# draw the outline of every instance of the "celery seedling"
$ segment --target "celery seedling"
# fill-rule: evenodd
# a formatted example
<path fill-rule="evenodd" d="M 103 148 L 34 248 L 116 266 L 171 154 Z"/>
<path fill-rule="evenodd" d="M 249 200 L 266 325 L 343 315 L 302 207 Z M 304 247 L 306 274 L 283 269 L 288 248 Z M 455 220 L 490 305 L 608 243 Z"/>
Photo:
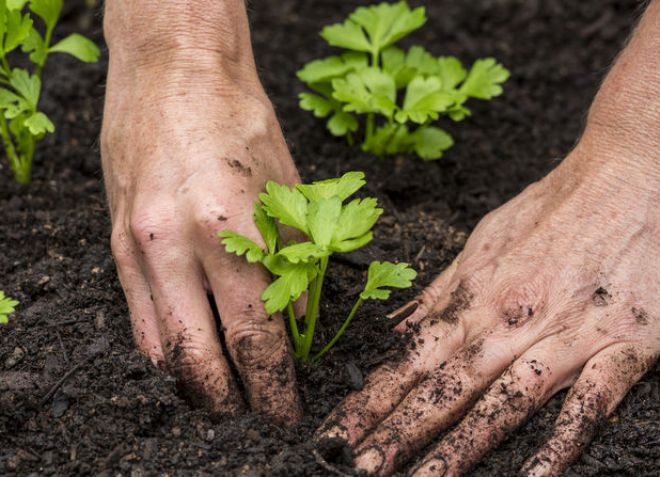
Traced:
<path fill-rule="evenodd" d="M 32 162 L 36 144 L 45 134 L 54 132 L 54 124 L 38 107 L 42 84 L 42 72 L 47 59 L 51 53 L 66 53 L 84 62 L 96 62 L 100 52 L 94 43 L 82 35 L 74 33 L 53 44 L 52 35 L 61 13 L 64 0 L 0 0 L 0 115 L 0 134 L 10 166 L 16 181 L 25 185 L 31 181 Z M 10 66 L 9 54 L 16 51 L 20 48 L 34 65 L 33 71 Z M 40 18 L 43 24 L 43 35 L 34 27 L 34 16 Z"/>
<path fill-rule="evenodd" d="M 6 296 L 4 292 L 0 289 L 0 325 L 6 325 L 8 322 L 8 317 L 15 311 L 15 307 L 20 303 L 18 301 Z"/>
<path fill-rule="evenodd" d="M 357 8 L 344 22 L 325 27 L 320 34 L 330 45 L 348 50 L 346 53 L 310 62 L 298 72 L 298 76 L 312 91 L 299 94 L 300 108 L 313 112 L 316 117 L 328 118 L 327 127 L 334 136 L 346 136 L 350 144 L 360 129 L 360 118 L 364 116 L 362 149 L 380 156 L 413 152 L 425 160 L 438 159 L 453 143 L 451 135 L 432 124 L 444 115 L 457 122 L 472 114 L 465 104 L 469 98 L 488 100 L 502 93 L 501 84 L 509 78 L 509 72 L 492 58 L 477 59 L 468 73 L 457 58 L 450 56 L 435 57 L 420 46 L 413 46 L 406 52 L 393 45 L 398 41 L 423 26 L 427 19 L 423 6 L 412 10 L 404 0 L 394 4 L 382 3 L 378 5 Z"/>
<path fill-rule="evenodd" d="M 382 213 L 375 198 L 354 199 L 347 203 L 343 203 L 365 184 L 363 172 L 350 172 L 339 178 L 326 180 L 306 185 L 298 185 L 292 188 L 269 181 L 255 206 L 254 220 L 266 248 L 248 238 L 228 230 L 218 232 L 226 251 L 246 258 L 249 263 L 260 263 L 270 272 L 274 279 L 261 296 L 268 315 L 287 310 L 296 358 L 309 361 L 319 309 L 320 297 L 331 254 L 356 250 L 371 241 L 373 236 L 371 230 Z M 406 264 L 374 261 L 369 265 L 367 282 L 346 319 L 332 340 L 313 357 L 312 361 L 317 362 L 340 338 L 365 300 L 372 299 L 384 300 L 390 297 L 390 288 L 409 288 L 417 273 Z M 292 305 L 305 291 L 309 291 L 302 331 L 298 326 Z M 306 235 L 307 240 L 300 242 L 284 242 L 278 230 L 278 224 L 294 228 Z"/>

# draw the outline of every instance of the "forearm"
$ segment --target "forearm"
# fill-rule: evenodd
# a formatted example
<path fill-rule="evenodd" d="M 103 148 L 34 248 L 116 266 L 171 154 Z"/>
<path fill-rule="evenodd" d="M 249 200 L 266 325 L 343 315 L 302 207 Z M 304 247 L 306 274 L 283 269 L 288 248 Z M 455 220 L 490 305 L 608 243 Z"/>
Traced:
<path fill-rule="evenodd" d="M 638 169 L 650 176 L 660 177 L 660 162 L 657 155 L 660 150 L 660 0 L 652 0 L 649 5 L 629 43 L 614 64 L 596 97 L 589 113 L 585 135 L 582 142 L 589 144 L 596 143 L 620 156 L 622 161 L 628 160 L 635 161 Z"/>
<path fill-rule="evenodd" d="M 225 80 L 231 83 L 258 83 L 251 45 L 248 21 L 244 0 L 107 0 L 105 8 L 104 31 L 110 54 L 110 70 L 139 70 L 141 74 L 156 70 L 164 81 L 169 74 L 175 76 L 175 81 L 193 82 L 212 77 L 216 83 Z"/>

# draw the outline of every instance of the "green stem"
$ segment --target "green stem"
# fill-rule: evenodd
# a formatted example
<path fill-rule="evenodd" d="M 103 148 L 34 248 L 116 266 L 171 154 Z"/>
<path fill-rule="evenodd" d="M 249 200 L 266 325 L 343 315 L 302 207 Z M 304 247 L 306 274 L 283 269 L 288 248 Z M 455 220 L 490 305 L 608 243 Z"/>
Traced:
<path fill-rule="evenodd" d="M 304 362 L 308 361 L 313 341 L 315 328 L 319 311 L 319 305 L 322 287 L 328 263 L 328 257 L 322 257 L 321 261 L 319 273 L 310 287 L 310 293 L 305 320 L 305 330 L 302 339 L 302 344 L 300 357 Z"/>
<path fill-rule="evenodd" d="M 315 364 L 333 347 L 343 334 L 356 314 L 359 308 L 364 300 L 360 297 L 356 302 L 351 310 L 351 311 L 339 330 L 328 344 L 318 353 L 313 357 L 312 362 Z"/>
<path fill-rule="evenodd" d="M 299 332 L 295 315 L 292 302 L 288 302 L 287 309 L 288 314 L 289 322 L 294 344 L 294 348 L 297 353 L 301 338 Z"/>
<path fill-rule="evenodd" d="M 44 66 L 48 56 L 48 52 L 52 38 L 53 28 L 47 28 L 44 39 L 44 43 L 45 47 L 46 55 L 43 60 L 42 64 L 37 66 L 35 73 L 37 77 L 41 78 Z"/>
<path fill-rule="evenodd" d="M 29 170 L 27 176 L 27 182 L 25 180 L 25 172 L 23 168 L 22 162 L 17 154 L 7 126 L 6 120 L 4 116 L 0 122 L 0 135 L 2 139 L 4 147 L 6 151 L 9 162 L 15 178 L 20 183 L 25 184 L 29 182 Z"/>

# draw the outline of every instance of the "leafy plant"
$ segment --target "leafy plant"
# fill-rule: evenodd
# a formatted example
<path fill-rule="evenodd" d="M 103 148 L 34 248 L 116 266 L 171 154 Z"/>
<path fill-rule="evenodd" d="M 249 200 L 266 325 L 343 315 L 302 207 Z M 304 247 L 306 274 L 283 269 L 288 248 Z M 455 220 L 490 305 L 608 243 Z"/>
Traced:
<path fill-rule="evenodd" d="M 266 247 L 261 246 L 249 238 L 225 229 L 219 233 L 226 251 L 246 258 L 249 263 L 260 263 L 270 272 L 274 279 L 261 296 L 268 315 L 287 310 L 296 358 L 309 361 L 318 314 L 322 288 L 330 256 L 334 253 L 350 252 L 367 244 L 373 237 L 371 230 L 382 213 L 375 198 L 352 199 L 349 203 L 344 202 L 365 184 L 363 172 L 350 172 L 340 177 L 291 188 L 269 180 L 255 207 L 254 220 Z M 317 362 L 339 339 L 355 316 L 362 303 L 369 299 L 386 300 L 390 294 L 389 288 L 408 288 L 417 273 L 405 263 L 375 262 L 370 263 L 366 284 L 346 319 L 332 340 L 313 357 L 312 361 Z M 302 331 L 298 327 L 292 304 L 308 291 L 306 311 Z M 308 240 L 298 242 L 285 242 L 278 230 L 278 223 L 304 233 Z"/>
<path fill-rule="evenodd" d="M 423 26 L 427 19 L 423 6 L 412 10 L 404 0 L 395 4 L 383 3 L 377 5 L 357 8 L 344 22 L 324 27 L 320 35 L 332 46 L 350 50 L 345 53 L 313 61 L 305 65 L 296 75 L 314 92 L 304 92 L 299 95 L 301 109 L 313 112 L 316 117 L 327 118 L 327 128 L 334 136 L 346 136 L 351 145 L 361 128 L 360 118 L 364 116 L 364 131 L 362 149 L 380 156 L 413 152 L 425 160 L 438 159 L 454 142 L 448 133 L 433 124 L 443 115 L 459 122 L 472 112 L 464 105 L 469 98 L 488 100 L 503 93 L 501 84 L 508 79 L 510 72 L 492 58 L 478 59 L 468 72 L 458 59 L 452 56 L 435 57 L 420 46 L 412 46 L 407 52 L 393 45 L 398 41 Z"/>
<path fill-rule="evenodd" d="M 5 295 L 5 293 L 0 289 L 0 325 L 6 325 L 8 322 L 8 316 L 15 311 L 15 307 L 19 304 L 19 302 Z"/>
<path fill-rule="evenodd" d="M 54 29 L 59 19 L 64 0 L 4 0 L 0 0 L 0 115 L 0 133 L 11 169 L 17 182 L 24 184 L 31 182 L 32 162 L 37 141 L 55 130 L 53 123 L 38 107 L 42 84 L 42 74 L 45 63 L 51 53 L 66 53 L 84 62 L 96 62 L 100 52 L 94 43 L 82 35 L 74 33 L 53 44 L 52 39 Z M 31 72 L 25 69 L 11 66 L 9 56 L 20 49 L 34 65 Z M 35 16 L 41 19 L 43 26 L 43 37 L 34 24 Z"/>

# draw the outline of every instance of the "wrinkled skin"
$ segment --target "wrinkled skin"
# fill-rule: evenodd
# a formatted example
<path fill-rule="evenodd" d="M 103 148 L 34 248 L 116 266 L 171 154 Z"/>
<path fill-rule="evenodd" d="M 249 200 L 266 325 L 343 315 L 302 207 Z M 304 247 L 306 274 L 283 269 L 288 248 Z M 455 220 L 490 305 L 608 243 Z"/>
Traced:
<path fill-rule="evenodd" d="M 138 33 L 158 30 L 157 20 L 148 28 L 130 28 L 125 19 L 151 18 L 167 13 L 167 8 L 114 0 L 106 5 L 106 35 L 110 49 L 110 64 L 102 137 L 103 166 L 113 227 L 111 244 L 120 279 L 128 301 L 135 340 L 140 350 L 176 376 L 179 384 L 192 400 L 216 412 L 235 412 L 245 407 L 226 359 L 231 359 L 245 387 L 251 409 L 285 423 L 296 422 L 300 414 L 293 364 L 282 319 L 266 316 L 260 296 L 270 280 L 266 271 L 224 251 L 216 233 L 226 228 L 261 241 L 252 219 L 253 207 L 267 180 L 290 184 L 300 181 L 272 108 L 258 80 L 247 37 L 247 47 L 241 46 L 240 62 L 221 59 L 197 40 L 196 49 L 178 51 L 179 44 L 168 49 L 158 40 L 135 38 Z M 207 294 L 213 294 L 226 344 L 224 352 Z M 225 16 L 225 21 L 246 22 L 245 13 L 239 9 Z M 144 54 L 136 44 L 159 48 Z M 235 38 L 235 47 L 245 44 L 245 37 Z M 159 10 L 149 18 L 151 6 Z"/>
<path fill-rule="evenodd" d="M 396 328 L 410 335 L 410 346 L 403 358 L 381 366 L 368 377 L 363 390 L 352 394 L 333 411 L 318 432 L 317 441 L 323 450 L 347 444 L 356 466 L 371 475 L 387 476 L 413 458 L 418 460 L 409 474 L 414 477 L 460 476 L 560 390 L 571 387 L 550 438 L 521 468 L 523 476 L 557 476 L 580 454 L 601 423 L 660 355 L 660 212 L 660 167 L 657 157 L 660 140 L 660 1 L 653 1 L 632 40 L 605 81 L 591 109 L 585 133 L 574 151 L 551 174 L 484 218 L 475 229 L 458 258 L 416 300 L 394 313 L 392 318 L 406 318 Z M 419 450 L 432 443 L 425 456 Z"/>

